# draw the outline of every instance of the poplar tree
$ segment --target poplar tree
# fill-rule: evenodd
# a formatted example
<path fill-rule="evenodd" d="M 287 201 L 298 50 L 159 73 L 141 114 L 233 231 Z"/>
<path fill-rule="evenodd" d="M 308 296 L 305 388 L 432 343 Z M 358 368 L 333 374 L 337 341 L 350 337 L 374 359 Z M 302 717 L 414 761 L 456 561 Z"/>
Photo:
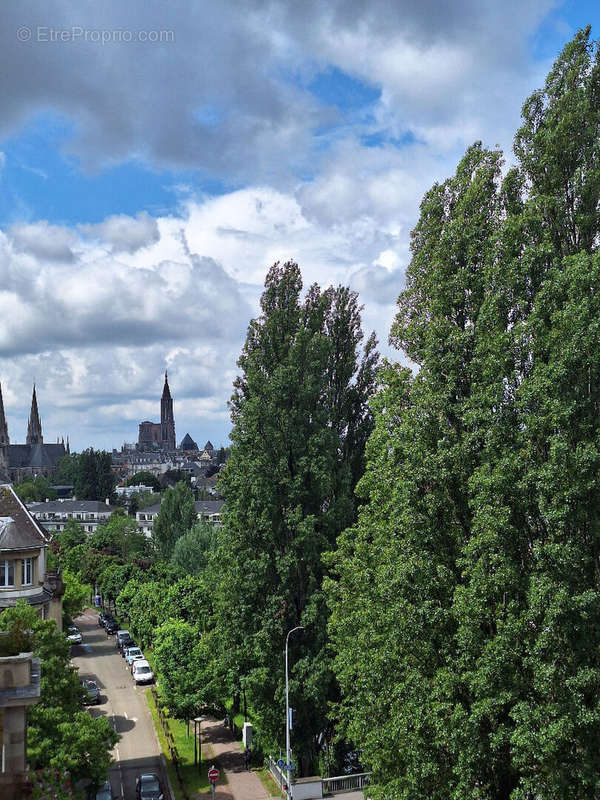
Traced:
<path fill-rule="evenodd" d="M 471 147 L 452 178 L 426 194 L 412 241 L 412 258 L 391 339 L 418 365 L 417 375 L 390 364 L 374 404 L 375 428 L 367 447 L 368 464 L 358 490 L 364 501 L 358 524 L 341 535 L 335 560 L 337 579 L 328 585 L 335 664 L 343 695 L 338 711 L 342 731 L 363 749 L 364 764 L 375 772 L 371 798 L 414 800 L 429 798 L 520 800 L 597 797 L 599 789 L 600 580 L 600 417 L 600 332 L 598 230 L 600 199 L 599 49 L 586 29 L 564 48 L 542 89 L 527 99 L 515 142 L 516 166 L 500 181 L 500 154 Z"/>
<path fill-rule="evenodd" d="M 302 279 L 297 263 L 275 264 L 267 274 L 259 317 L 251 322 L 239 364 L 240 372 L 230 405 L 233 425 L 231 454 L 219 483 L 226 501 L 221 547 L 217 555 L 219 592 L 215 613 L 221 645 L 220 659 L 233 694 L 247 691 L 263 746 L 275 747 L 284 743 L 284 646 L 287 631 L 302 624 L 306 631 L 290 643 L 291 705 L 297 709 L 297 723 L 293 735 L 294 747 L 304 771 L 314 764 L 319 751 L 318 737 L 328 731 L 328 700 L 336 695 L 326 635 L 327 610 L 323 593 L 325 570 L 321 555 L 334 547 L 337 535 L 355 520 L 354 486 L 363 469 L 364 445 L 372 427 L 367 402 L 373 391 L 378 356 L 373 335 L 364 346 L 357 295 L 345 287 L 324 289 L 312 284 L 302 299 Z"/>

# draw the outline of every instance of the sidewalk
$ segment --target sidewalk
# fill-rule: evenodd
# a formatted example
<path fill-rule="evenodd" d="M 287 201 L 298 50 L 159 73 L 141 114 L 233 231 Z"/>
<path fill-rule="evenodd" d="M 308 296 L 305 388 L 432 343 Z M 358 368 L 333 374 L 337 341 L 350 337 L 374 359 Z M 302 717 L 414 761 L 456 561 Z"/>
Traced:
<path fill-rule="evenodd" d="M 240 743 L 234 740 L 230 731 L 226 728 L 221 720 L 205 719 L 202 724 L 202 735 L 203 758 L 207 759 L 206 746 L 210 747 L 222 775 L 225 773 L 228 782 L 225 786 L 219 781 L 216 787 L 215 800 L 271 800 L 271 796 L 265 788 L 257 774 L 244 768 L 243 757 Z M 197 794 L 197 800 L 203 800 L 210 797 L 210 794 Z"/>

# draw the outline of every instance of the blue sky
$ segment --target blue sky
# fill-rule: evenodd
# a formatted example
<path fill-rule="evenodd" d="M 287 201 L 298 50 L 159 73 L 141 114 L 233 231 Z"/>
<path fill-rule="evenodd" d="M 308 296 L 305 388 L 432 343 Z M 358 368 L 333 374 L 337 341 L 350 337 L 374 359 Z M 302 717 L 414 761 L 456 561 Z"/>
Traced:
<path fill-rule="evenodd" d="M 229 427 L 226 405 L 248 321 L 257 310 L 264 273 L 275 259 L 297 258 L 307 283 L 348 283 L 362 295 L 365 329 L 375 328 L 388 356 L 387 336 L 409 257 L 408 242 L 421 196 L 433 182 L 451 173 L 464 149 L 475 139 L 504 148 L 508 158 L 523 99 L 542 82 L 553 59 L 578 28 L 590 24 L 597 34 L 600 11 L 592 2 L 477 2 L 393 4 L 380 0 L 334 0 L 330 3 L 202 2 L 81 4 L 77 10 L 66 0 L 29 1 L 6 8 L 0 52 L 3 118 L 0 124 L 0 309 L 6 322 L 0 336 L 0 376 L 12 442 L 23 440 L 32 382 L 35 378 L 47 438 L 69 434 L 75 446 L 117 447 L 136 438 L 138 420 L 157 417 L 163 369 L 169 367 L 179 439 L 189 430 L 193 438 L 226 443 Z M 156 31 L 169 33 L 162 42 L 147 41 Z"/>

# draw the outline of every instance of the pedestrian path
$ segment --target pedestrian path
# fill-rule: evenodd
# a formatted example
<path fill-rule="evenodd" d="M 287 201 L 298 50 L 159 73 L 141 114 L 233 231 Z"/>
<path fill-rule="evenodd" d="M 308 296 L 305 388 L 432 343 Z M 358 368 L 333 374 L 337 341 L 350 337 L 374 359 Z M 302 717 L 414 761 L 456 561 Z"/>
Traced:
<path fill-rule="evenodd" d="M 244 764 L 241 743 L 234 740 L 232 734 L 222 721 L 208 718 L 202 722 L 202 747 L 209 746 L 222 773 L 226 772 L 227 784 L 217 783 L 215 795 L 215 800 L 271 800 L 271 796 L 265 788 L 256 772 L 246 770 Z M 210 797 L 210 794 L 197 794 L 197 800 L 203 800 Z M 207 758 L 204 752 L 202 758 Z"/>

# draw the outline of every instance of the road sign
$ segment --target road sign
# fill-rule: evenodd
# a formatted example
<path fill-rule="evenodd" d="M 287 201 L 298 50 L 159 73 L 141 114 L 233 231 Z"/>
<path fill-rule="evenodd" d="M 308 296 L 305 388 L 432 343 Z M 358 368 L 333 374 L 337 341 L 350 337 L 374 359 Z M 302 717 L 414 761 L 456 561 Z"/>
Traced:
<path fill-rule="evenodd" d="M 218 769 L 213 766 L 208 771 L 208 777 L 209 781 L 214 782 L 218 781 L 219 777 L 220 774 Z"/>
<path fill-rule="evenodd" d="M 277 766 L 281 769 L 283 769 L 285 765 L 285 761 L 283 759 L 279 759 L 277 762 Z"/>

